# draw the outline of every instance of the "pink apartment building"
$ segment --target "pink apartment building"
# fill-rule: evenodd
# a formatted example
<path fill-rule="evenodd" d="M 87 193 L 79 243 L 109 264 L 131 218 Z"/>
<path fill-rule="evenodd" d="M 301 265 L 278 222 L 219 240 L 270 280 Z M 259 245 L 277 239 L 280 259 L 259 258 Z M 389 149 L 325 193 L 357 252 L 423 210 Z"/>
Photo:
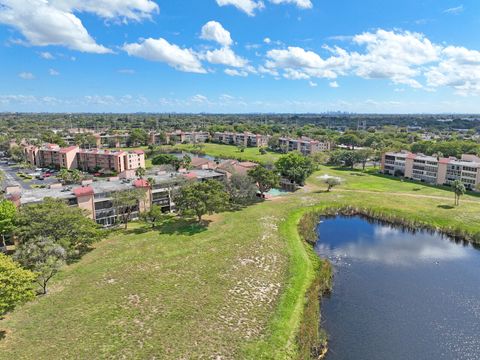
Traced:
<path fill-rule="evenodd" d="M 71 146 L 66 148 L 62 148 L 54 144 L 48 144 L 41 147 L 37 147 L 32 145 L 25 145 L 24 150 L 26 160 L 33 165 L 40 167 L 48 167 L 72 169 L 79 169 L 85 171 L 92 171 L 100 169 L 113 171 L 120 173 L 127 170 L 135 170 L 139 168 L 145 168 L 145 155 L 142 150 L 124 151 L 114 151 L 94 149 L 90 150 L 85 150 L 81 149 L 77 146 Z"/>

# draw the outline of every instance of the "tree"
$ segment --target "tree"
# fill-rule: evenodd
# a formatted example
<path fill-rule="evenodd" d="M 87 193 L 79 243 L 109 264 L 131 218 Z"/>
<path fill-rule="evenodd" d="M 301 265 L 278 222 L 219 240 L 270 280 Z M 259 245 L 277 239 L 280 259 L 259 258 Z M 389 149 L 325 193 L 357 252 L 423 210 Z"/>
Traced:
<path fill-rule="evenodd" d="M 14 223 L 17 213 L 17 209 L 15 205 L 11 201 L 7 200 L 2 200 L 0 203 L 0 233 L 2 242 L 0 248 L 0 252 L 2 249 L 6 249 L 6 245 L 5 236 L 10 235 L 16 227 Z"/>
<path fill-rule="evenodd" d="M 85 212 L 77 207 L 71 207 L 63 201 L 57 199 L 45 198 L 43 202 L 41 203 L 22 206 L 17 217 L 15 233 L 18 237 L 19 243 L 25 243 L 34 238 L 50 237 L 55 243 L 66 249 L 69 259 L 77 257 L 85 252 L 90 248 L 92 244 L 100 239 L 102 234 L 99 229 L 97 224 L 91 219 L 85 216 Z"/>
<path fill-rule="evenodd" d="M 181 188 L 176 196 L 175 203 L 177 208 L 181 214 L 186 216 L 195 215 L 200 223 L 201 223 L 203 215 L 216 213 L 224 210 L 228 205 L 229 197 L 224 188 L 224 185 L 218 181 L 214 180 L 208 180 L 203 182 L 197 182 L 186 185 Z"/>
<path fill-rule="evenodd" d="M 35 274 L 28 270 L 21 268 L 19 264 L 13 261 L 12 258 L 3 254 L 0 254 L 0 316 L 12 310 L 17 306 L 33 299 L 35 295 L 33 288 L 33 282 L 35 279 Z"/>
<path fill-rule="evenodd" d="M 36 274 L 36 281 L 41 287 L 43 295 L 47 294 L 47 285 L 54 275 L 56 275 L 67 259 L 67 254 L 66 250 L 50 238 L 35 238 L 21 245 L 14 255 L 14 257 L 22 266 Z"/>
<path fill-rule="evenodd" d="M 186 169 L 189 169 L 191 165 L 192 161 L 192 158 L 187 154 L 185 154 L 182 159 L 182 161 L 181 166 Z"/>
<path fill-rule="evenodd" d="M 152 164 L 155 165 L 170 165 L 174 167 L 175 171 L 178 171 L 182 165 L 182 160 L 175 156 L 170 154 L 159 154 L 152 159 Z"/>
<path fill-rule="evenodd" d="M 241 153 L 245 152 L 246 146 L 242 144 L 243 145 L 240 145 L 237 147 L 240 153 L 241 151 Z"/>
<path fill-rule="evenodd" d="M 79 133 L 77 134 L 76 134 L 74 139 L 76 144 L 80 147 L 83 148 L 87 148 L 96 147 L 97 141 L 96 137 L 91 133 Z"/>
<path fill-rule="evenodd" d="M 341 144 L 351 147 L 352 150 L 354 150 L 356 146 L 358 146 L 360 144 L 360 140 L 356 134 L 352 133 L 346 133 L 340 136 L 339 136 L 337 141 Z"/>
<path fill-rule="evenodd" d="M 144 222 L 151 225 L 153 229 L 154 228 L 155 228 L 157 224 L 160 220 L 166 216 L 162 211 L 161 207 L 157 205 L 152 205 L 149 211 L 145 212 L 141 214 L 141 217 Z"/>
<path fill-rule="evenodd" d="M 335 151 L 331 153 L 329 164 L 342 166 L 346 167 L 350 167 L 352 169 L 354 168 L 355 164 L 359 163 L 361 159 L 360 156 L 357 151 L 345 150 L 338 150 L 340 151 Z"/>
<path fill-rule="evenodd" d="M 280 179 L 279 175 L 275 172 L 271 170 L 269 170 L 263 166 L 260 165 L 250 170 L 249 169 L 248 174 L 256 183 L 263 197 L 265 192 L 267 192 L 273 188 L 279 186 Z"/>
<path fill-rule="evenodd" d="M 149 136 L 147 132 L 143 129 L 132 129 L 129 135 L 129 144 L 130 146 L 134 146 L 145 145 L 148 141 Z"/>
<path fill-rule="evenodd" d="M 356 152 L 356 156 L 358 160 L 362 165 L 362 169 L 365 170 L 366 164 L 372 154 L 371 150 L 369 149 L 361 149 L 363 150 L 359 150 Z"/>
<path fill-rule="evenodd" d="M 82 180 L 83 176 L 81 172 L 77 169 L 69 170 L 65 168 L 62 168 L 59 172 L 57 176 L 59 178 L 66 184 L 71 184 L 78 183 Z"/>
<path fill-rule="evenodd" d="M 272 135 L 268 140 L 268 148 L 274 151 L 278 151 L 279 149 L 280 136 L 278 135 Z"/>
<path fill-rule="evenodd" d="M 258 198 L 256 197 L 257 191 L 257 187 L 254 180 L 250 176 L 237 173 L 234 173 L 231 177 L 227 185 L 227 190 L 230 196 L 230 200 L 234 203 L 240 205 L 245 205 L 249 204 L 253 202 Z"/>
<path fill-rule="evenodd" d="M 298 152 L 293 152 L 281 157 L 276 163 L 275 165 L 280 174 L 292 182 L 303 186 L 307 177 L 311 175 L 315 170 L 315 166 L 311 158 L 304 156 Z"/>
<path fill-rule="evenodd" d="M 333 188 L 341 184 L 341 182 L 339 178 L 333 177 L 329 177 L 325 179 L 324 182 L 328 187 L 327 190 L 327 192 L 330 192 L 332 188 Z"/>
<path fill-rule="evenodd" d="M 21 162 L 25 160 L 25 155 L 23 152 L 21 147 L 16 145 L 15 145 L 11 147 L 8 152 L 10 157 L 15 161 L 17 162 Z"/>
<path fill-rule="evenodd" d="M 140 167 L 141 168 L 137 168 L 135 173 L 137 177 L 141 178 L 142 180 L 146 173 L 146 170 L 144 168 Z"/>
<path fill-rule="evenodd" d="M 128 223 L 130 220 L 133 212 L 138 209 L 140 202 L 145 200 L 146 193 L 144 189 L 133 189 L 119 192 L 114 192 L 112 195 L 112 202 L 115 209 L 116 209 L 117 215 L 120 220 L 124 225 L 126 230 L 128 227 Z"/>
<path fill-rule="evenodd" d="M 466 189 L 463 183 L 459 180 L 455 180 L 452 184 L 452 186 L 455 196 L 455 206 L 458 206 L 460 202 L 460 197 L 464 195 L 466 191 Z"/>

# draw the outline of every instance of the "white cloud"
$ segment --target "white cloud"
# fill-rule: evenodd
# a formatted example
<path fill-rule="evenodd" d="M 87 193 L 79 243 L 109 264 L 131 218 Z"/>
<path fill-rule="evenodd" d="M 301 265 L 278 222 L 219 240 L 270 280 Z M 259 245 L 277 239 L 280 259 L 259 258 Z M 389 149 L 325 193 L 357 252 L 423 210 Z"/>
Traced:
<path fill-rule="evenodd" d="M 230 46 L 233 42 L 229 31 L 228 31 L 218 22 L 214 21 L 210 21 L 204 25 L 201 30 L 201 38 L 205 40 L 209 40 L 214 41 L 218 43 L 223 46 Z"/>
<path fill-rule="evenodd" d="M 153 0 L 51 0 L 50 3 L 55 7 L 68 12 L 72 12 L 76 11 L 92 13 L 106 19 L 121 18 L 125 20 L 128 19 L 138 21 L 151 18 L 151 14 L 159 12 L 159 6 Z"/>
<path fill-rule="evenodd" d="M 143 58 L 152 61 L 164 62 L 176 69 L 185 72 L 202 73 L 206 73 L 196 53 L 192 50 L 187 48 L 183 49 L 174 44 L 171 44 L 166 40 L 162 38 L 157 39 L 149 38 L 139 43 L 124 44 L 123 48 L 129 55 Z"/>
<path fill-rule="evenodd" d="M 233 6 L 249 15 L 250 16 L 254 16 L 256 10 L 264 9 L 264 5 L 263 1 L 257 0 L 259 1 L 251 0 L 216 0 L 217 4 L 220 6 Z"/>
<path fill-rule="evenodd" d="M 355 70 L 356 74 L 361 77 L 370 79 L 377 78 L 385 78 L 390 79 L 396 84 L 403 84 L 418 88 L 422 86 L 414 78 L 421 74 L 420 66 L 436 61 L 442 48 L 433 44 L 422 34 L 407 32 L 397 32 L 391 31 L 379 30 L 374 33 L 364 33 L 356 36 L 352 39 L 356 44 L 361 45 L 366 47 L 366 52 L 362 54 L 355 52 L 350 54 L 351 65 Z"/>
<path fill-rule="evenodd" d="M 265 38 L 264 38 L 263 42 L 266 44 L 270 44 L 271 43 L 271 39 L 267 37 Z"/>
<path fill-rule="evenodd" d="M 40 55 L 40 57 L 47 60 L 52 60 L 56 58 L 49 52 L 41 52 Z"/>
<path fill-rule="evenodd" d="M 480 95 L 480 51 L 470 50 L 463 47 L 458 47 L 448 46 L 442 50 L 442 60 L 436 65 L 429 68 L 425 75 L 427 79 L 427 83 L 430 87 L 435 88 L 445 86 L 453 88 L 457 94 L 464 96 L 469 95 Z"/>
<path fill-rule="evenodd" d="M 224 48 L 208 51 L 204 54 L 204 58 L 209 62 L 213 64 L 217 64 L 224 65 L 232 67 L 240 68 L 244 67 L 248 64 L 248 60 L 245 59 L 235 54 L 234 51 L 227 47 L 222 47 Z"/>
<path fill-rule="evenodd" d="M 309 86 L 312 87 L 317 87 L 318 85 L 318 84 L 312 81 L 309 81 Z"/>
<path fill-rule="evenodd" d="M 193 102 L 198 103 L 207 103 L 209 101 L 207 97 L 203 95 L 199 94 L 195 95 L 191 98 L 192 103 Z"/>
<path fill-rule="evenodd" d="M 31 80 L 35 79 L 35 77 L 33 73 L 29 72 L 22 72 L 17 75 L 22 79 L 27 80 Z"/>
<path fill-rule="evenodd" d="M 90 36 L 79 18 L 72 13 L 58 8 L 45 1 L 39 0 L 0 0 L 0 6 L 4 6 L 0 12 L 0 22 L 15 28 L 21 33 L 31 45 L 39 46 L 56 45 L 65 46 L 71 49 L 86 52 L 97 53 L 104 54 L 112 51 L 103 46 L 96 43 L 94 39 Z"/>
<path fill-rule="evenodd" d="M 330 82 L 329 85 L 331 88 L 339 88 L 339 83 L 338 85 L 337 81 L 332 81 L 334 82 Z"/>
<path fill-rule="evenodd" d="M 73 13 L 77 12 L 85 12 L 94 14 L 105 19 L 122 19 L 125 23 L 128 19 L 139 21 L 145 18 L 150 18 L 151 14 L 159 11 L 159 7 L 154 1 L 148 0 L 53 0 L 49 1 L 41 0 L 0 0 L 0 22 L 16 29 L 22 34 L 30 45 L 39 46 L 45 46 L 52 45 L 65 47 L 83 52 L 103 54 L 113 52 L 105 46 L 96 43 L 95 39 L 90 35 L 80 19 Z"/>
<path fill-rule="evenodd" d="M 353 43 L 365 50 L 349 52 L 339 47 L 324 46 L 324 49 L 331 53 L 331 57 L 323 58 L 315 52 L 298 47 L 289 47 L 285 49 L 275 49 L 267 52 L 266 68 L 284 71 L 284 77 L 291 79 L 302 79 L 314 77 L 335 79 L 339 76 L 344 76 L 353 74 L 366 79 L 389 79 L 396 84 L 402 84 L 417 88 L 423 87 L 416 78 L 422 75 L 423 67 L 438 60 L 441 50 L 441 46 L 433 44 L 423 35 L 417 33 L 393 31 L 379 30 L 374 33 L 368 32 L 352 37 Z"/>
<path fill-rule="evenodd" d="M 243 70 L 231 69 L 226 69 L 224 70 L 225 74 L 226 74 L 230 76 L 247 77 L 249 73 Z"/>
<path fill-rule="evenodd" d="M 51 68 L 50 70 L 49 68 L 49 75 L 54 76 L 58 76 L 61 74 L 56 70 Z"/>
<path fill-rule="evenodd" d="M 450 8 L 444 10 L 443 13 L 457 15 L 463 12 L 464 10 L 464 6 L 462 5 L 459 6 Z"/>
<path fill-rule="evenodd" d="M 313 8 L 313 4 L 312 4 L 311 0 L 269 0 L 271 3 L 276 4 L 292 4 L 302 9 L 309 9 Z"/>

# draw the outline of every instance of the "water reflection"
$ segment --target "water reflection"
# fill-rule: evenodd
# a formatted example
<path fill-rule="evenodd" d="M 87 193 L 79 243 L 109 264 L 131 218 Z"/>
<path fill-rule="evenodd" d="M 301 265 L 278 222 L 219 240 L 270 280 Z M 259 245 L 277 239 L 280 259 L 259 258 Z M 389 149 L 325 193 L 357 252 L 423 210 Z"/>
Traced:
<path fill-rule="evenodd" d="M 340 245 L 334 245 L 321 242 L 317 243 L 317 252 L 332 259 L 342 259 L 351 258 L 364 261 L 379 262 L 388 265 L 405 266 L 409 266 L 428 261 L 434 262 L 458 260 L 469 256 L 468 248 L 460 246 L 451 241 L 436 234 L 432 234 L 425 231 L 417 231 L 414 235 L 412 232 L 400 230 L 386 225 L 372 227 L 373 233 L 369 234 L 361 231 L 358 237 L 354 238 L 349 238 L 348 241 L 340 241 Z"/>
<path fill-rule="evenodd" d="M 452 240 L 435 233 L 423 231 L 406 231 L 377 222 L 370 222 L 357 217 L 339 217 L 332 219 L 325 219 L 318 227 L 319 240 L 315 249 L 321 256 L 330 258 L 335 268 L 334 287 L 332 295 L 322 301 L 322 322 L 330 336 L 330 350 L 328 360 L 353 360 L 455 359 L 476 360 L 480 358 L 480 251 L 468 244 Z"/>

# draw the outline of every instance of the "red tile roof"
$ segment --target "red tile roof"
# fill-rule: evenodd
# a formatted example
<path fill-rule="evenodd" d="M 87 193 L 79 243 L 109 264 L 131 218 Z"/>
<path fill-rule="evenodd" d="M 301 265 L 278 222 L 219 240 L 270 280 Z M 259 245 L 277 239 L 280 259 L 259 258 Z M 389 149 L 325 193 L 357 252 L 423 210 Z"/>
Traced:
<path fill-rule="evenodd" d="M 74 189 L 73 192 L 77 198 L 78 197 L 94 195 L 94 189 L 90 186 L 87 186 L 83 187 L 79 187 Z"/>
<path fill-rule="evenodd" d="M 138 188 L 143 188 L 148 187 L 150 186 L 148 181 L 144 179 L 138 179 L 134 181 L 133 185 Z"/>
<path fill-rule="evenodd" d="M 77 149 L 77 146 L 71 146 L 69 147 L 60 149 L 60 153 L 67 153 L 69 152 Z"/>

